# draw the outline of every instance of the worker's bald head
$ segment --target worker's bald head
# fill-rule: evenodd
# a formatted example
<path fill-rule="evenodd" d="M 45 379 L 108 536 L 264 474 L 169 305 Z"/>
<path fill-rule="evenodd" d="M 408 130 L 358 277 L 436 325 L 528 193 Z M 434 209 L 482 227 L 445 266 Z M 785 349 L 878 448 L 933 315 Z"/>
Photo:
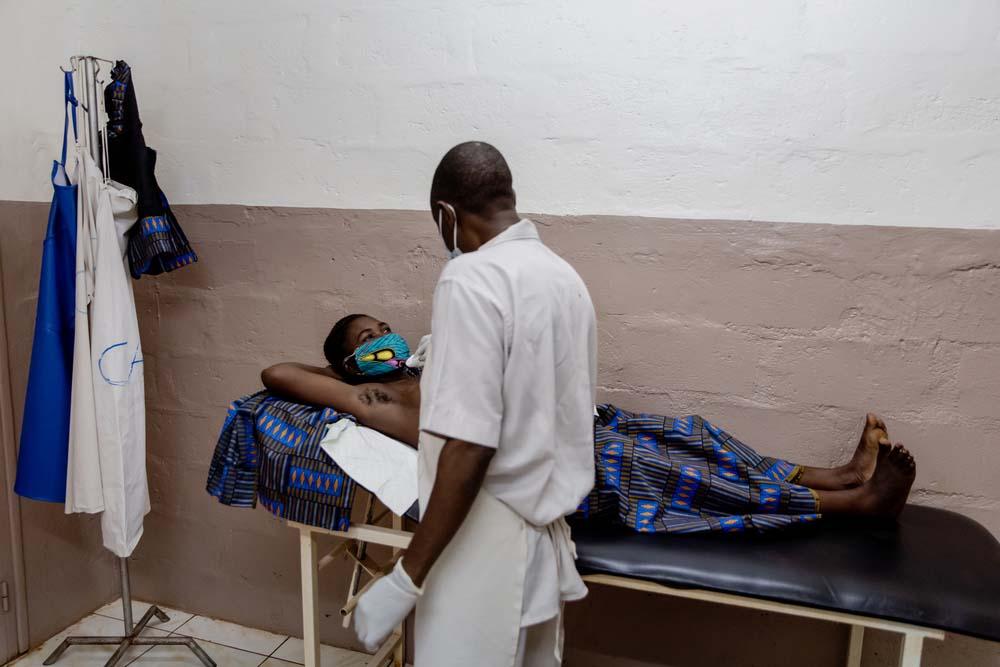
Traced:
<path fill-rule="evenodd" d="M 466 213 L 487 216 L 498 210 L 514 209 L 516 201 L 512 185 L 512 175 L 505 159 L 495 147 L 487 143 L 472 141 L 459 144 L 448 151 L 442 159 L 434 173 L 430 196 L 431 213 L 437 218 L 438 202 L 445 202 Z"/>

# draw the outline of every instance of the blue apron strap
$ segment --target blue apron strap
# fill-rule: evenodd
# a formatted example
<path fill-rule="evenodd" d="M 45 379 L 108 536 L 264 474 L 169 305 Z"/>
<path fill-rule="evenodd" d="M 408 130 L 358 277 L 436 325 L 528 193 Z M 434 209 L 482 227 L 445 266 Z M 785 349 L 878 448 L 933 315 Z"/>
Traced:
<path fill-rule="evenodd" d="M 67 140 L 68 126 L 70 115 L 67 105 L 72 105 L 72 121 L 74 133 L 74 139 L 77 139 L 77 127 L 76 108 L 79 101 L 75 98 L 72 71 L 69 72 L 64 72 L 64 130 L 60 164 L 65 166 L 67 149 Z"/>

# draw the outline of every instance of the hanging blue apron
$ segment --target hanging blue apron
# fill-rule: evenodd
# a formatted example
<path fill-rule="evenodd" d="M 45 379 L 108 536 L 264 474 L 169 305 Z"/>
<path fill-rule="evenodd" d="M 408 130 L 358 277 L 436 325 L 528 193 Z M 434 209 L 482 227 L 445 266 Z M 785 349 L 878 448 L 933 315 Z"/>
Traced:
<path fill-rule="evenodd" d="M 76 113 L 77 100 L 74 95 L 72 73 L 64 73 L 64 128 L 61 161 L 53 163 L 51 179 L 54 190 L 44 244 L 32 351 L 20 440 L 15 492 L 22 496 L 44 501 L 65 503 L 72 366 L 73 362 L 75 303 L 77 185 L 70 183 L 66 173 L 67 137 L 71 105 L 74 138 L 77 134 Z"/>

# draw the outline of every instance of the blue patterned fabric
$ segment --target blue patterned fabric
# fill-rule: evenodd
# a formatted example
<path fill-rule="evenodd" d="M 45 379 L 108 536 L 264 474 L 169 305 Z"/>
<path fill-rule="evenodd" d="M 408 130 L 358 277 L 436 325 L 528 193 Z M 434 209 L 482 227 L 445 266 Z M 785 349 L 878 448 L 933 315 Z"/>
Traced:
<path fill-rule="evenodd" d="M 156 151 L 145 144 L 136 96 L 132 70 L 125 61 L 118 61 L 111 72 L 111 81 L 105 89 L 105 104 L 108 111 L 107 133 L 109 162 L 112 179 L 135 189 L 137 193 L 138 222 L 129 229 L 128 236 L 127 256 L 131 275 L 138 280 L 143 274 L 156 275 L 181 268 L 197 261 L 197 256 L 171 209 L 166 197 L 158 185 L 155 175 Z"/>
<path fill-rule="evenodd" d="M 224 504 L 237 507 L 255 507 L 258 501 L 278 517 L 330 530 L 346 530 L 349 526 L 356 485 L 318 446 L 329 424 L 354 417 L 328 408 L 303 405 L 279 399 L 263 390 L 234 402 L 230 407 L 218 441 L 208 475 L 207 492 Z"/>
<path fill-rule="evenodd" d="M 578 511 L 578 518 L 615 521 L 640 532 L 667 532 L 674 533 L 767 531 L 815 521 L 820 517 L 815 492 L 791 482 L 799 475 L 800 468 L 786 461 L 762 456 L 724 431 L 697 416 L 677 418 L 628 412 L 611 405 L 602 405 L 595 420 L 596 485 Z"/>

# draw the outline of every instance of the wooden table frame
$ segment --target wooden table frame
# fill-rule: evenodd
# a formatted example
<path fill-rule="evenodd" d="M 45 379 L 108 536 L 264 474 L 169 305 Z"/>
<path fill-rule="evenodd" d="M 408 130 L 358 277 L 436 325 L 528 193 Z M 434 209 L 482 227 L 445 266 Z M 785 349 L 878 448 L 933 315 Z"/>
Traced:
<path fill-rule="evenodd" d="M 390 511 L 386 510 L 373 517 L 374 495 L 367 500 L 364 523 L 351 525 L 346 531 L 333 531 L 293 522 L 286 523 L 300 532 L 301 582 L 305 667 L 320 667 L 319 612 L 318 573 L 342 554 L 355 561 L 347 599 L 341 610 L 344 628 L 349 626 L 353 610 L 358 598 L 378 576 L 391 568 L 396 558 L 409 544 L 412 533 L 402 529 L 402 516 L 392 515 L 392 528 L 374 525 Z M 644 580 L 613 575 L 593 574 L 582 577 L 587 583 L 621 588 L 845 624 L 851 627 L 845 667 L 861 667 L 864 631 L 868 628 L 888 631 L 902 635 L 899 667 L 920 667 L 924 639 L 944 640 L 944 631 L 904 623 L 727 593 L 696 589 L 675 588 Z M 369 667 L 403 667 L 404 629 L 402 624 L 378 650 L 369 662 Z M 369 544 L 387 546 L 393 548 L 393 559 L 387 564 L 376 563 L 366 555 L 366 549 Z M 340 542 L 327 554 L 319 559 L 316 537 L 321 535 L 336 537 Z M 367 584 L 360 586 L 361 573 L 367 573 L 371 578 Z"/>
<path fill-rule="evenodd" d="M 409 544 L 412 533 L 402 530 L 402 516 L 392 515 L 392 528 L 376 525 L 380 519 L 390 512 L 386 509 L 373 518 L 374 496 L 370 494 L 367 503 L 364 523 L 353 524 L 345 531 L 332 531 L 295 522 L 286 522 L 289 526 L 298 530 L 300 539 L 301 588 L 303 619 L 304 667 L 320 667 L 319 610 L 318 572 L 342 555 L 354 560 L 354 565 L 347 599 L 341 610 L 344 627 L 348 627 L 358 598 L 377 577 L 390 569 L 400 554 Z M 384 667 L 388 664 L 398 667 L 403 667 L 405 629 L 402 624 L 376 652 L 368 663 L 369 667 Z M 387 564 L 376 563 L 366 553 L 368 545 L 381 545 L 393 548 L 393 559 Z M 336 537 L 340 542 L 329 552 L 320 559 L 316 538 L 321 535 Z M 372 577 L 366 585 L 360 586 L 362 572 Z"/>
<path fill-rule="evenodd" d="M 903 638 L 899 663 L 900 667 L 919 667 L 921 663 L 923 640 L 928 639 L 943 640 L 946 634 L 942 631 L 898 622 L 879 619 L 842 612 L 832 611 L 738 595 L 698 589 L 684 589 L 671 587 L 649 581 L 613 575 L 595 574 L 582 577 L 589 583 L 612 586 L 670 596 L 814 619 L 847 624 L 851 630 L 845 667 L 861 667 L 864 633 L 866 628 L 878 629 L 901 634 Z"/>

